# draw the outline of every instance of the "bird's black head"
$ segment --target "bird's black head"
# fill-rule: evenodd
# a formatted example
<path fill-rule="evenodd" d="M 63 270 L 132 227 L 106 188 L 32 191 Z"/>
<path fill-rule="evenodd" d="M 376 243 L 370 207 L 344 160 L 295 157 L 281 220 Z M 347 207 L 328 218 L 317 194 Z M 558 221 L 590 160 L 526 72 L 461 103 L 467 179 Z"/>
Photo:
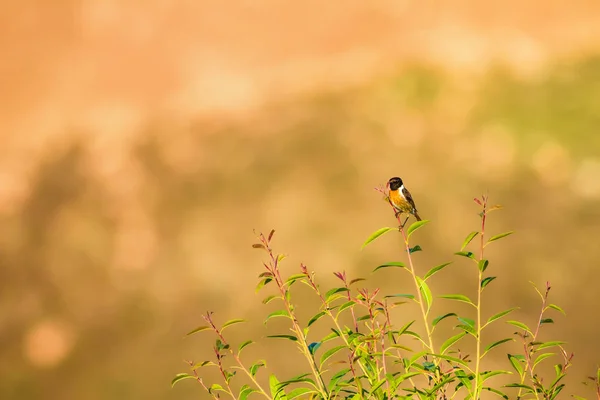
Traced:
<path fill-rule="evenodd" d="M 389 186 L 390 190 L 398 190 L 403 184 L 402 179 L 398 177 L 394 177 L 389 180 L 387 185 Z"/>

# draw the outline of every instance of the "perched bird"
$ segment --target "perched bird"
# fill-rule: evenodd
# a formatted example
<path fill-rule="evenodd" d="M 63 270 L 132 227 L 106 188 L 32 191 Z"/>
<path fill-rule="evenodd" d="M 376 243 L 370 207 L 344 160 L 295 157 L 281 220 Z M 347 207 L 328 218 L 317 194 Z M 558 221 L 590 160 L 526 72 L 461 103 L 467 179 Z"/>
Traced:
<path fill-rule="evenodd" d="M 417 221 L 421 221 L 421 219 L 417 212 L 416 206 L 410 193 L 404 186 L 401 178 L 397 177 L 393 177 L 388 181 L 387 186 L 389 189 L 389 197 L 390 201 L 396 210 L 396 215 L 403 213 L 411 214 L 415 217 Z"/>

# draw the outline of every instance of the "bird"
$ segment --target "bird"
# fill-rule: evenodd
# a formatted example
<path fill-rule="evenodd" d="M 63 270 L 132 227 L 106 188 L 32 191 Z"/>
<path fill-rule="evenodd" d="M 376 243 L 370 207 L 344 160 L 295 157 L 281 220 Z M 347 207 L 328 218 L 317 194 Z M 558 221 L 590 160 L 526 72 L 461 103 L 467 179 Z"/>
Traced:
<path fill-rule="evenodd" d="M 409 191 L 405 187 L 401 178 L 397 177 L 393 177 L 389 179 L 386 186 L 389 188 L 389 200 L 395 209 L 397 217 L 400 213 L 405 213 L 413 215 L 417 221 L 422 221 L 417 211 L 415 203 Z"/>

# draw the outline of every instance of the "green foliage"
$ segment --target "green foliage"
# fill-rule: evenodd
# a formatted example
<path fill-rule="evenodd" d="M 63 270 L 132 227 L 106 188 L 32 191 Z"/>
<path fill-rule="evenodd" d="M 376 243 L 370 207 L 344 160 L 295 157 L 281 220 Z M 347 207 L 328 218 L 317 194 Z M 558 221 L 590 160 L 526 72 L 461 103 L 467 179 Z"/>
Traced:
<path fill-rule="evenodd" d="M 407 227 L 379 229 L 368 237 L 363 247 L 389 232 L 396 231 L 401 235 L 406 260 L 389 262 L 376 267 L 373 272 L 389 269 L 395 273 L 404 274 L 413 285 L 412 293 L 384 294 L 379 290 L 355 287 L 363 278 L 349 279 L 345 272 L 334 272 L 339 284 L 328 290 L 322 290 L 313 273 L 303 263 L 298 273 L 283 278 L 281 264 L 284 257 L 273 252 L 271 244 L 273 233 L 258 235 L 259 243 L 252 246 L 266 253 L 265 271 L 259 275 L 258 291 L 271 282 L 275 293 L 265 298 L 261 303 L 279 302 L 279 309 L 268 314 L 264 322 L 274 318 L 283 319 L 288 325 L 289 331 L 266 336 L 270 338 L 287 340 L 305 361 L 306 373 L 284 380 L 267 371 L 267 362 L 263 360 L 247 363 L 241 359 L 241 351 L 254 342 L 248 339 L 234 349 L 223 334 L 224 329 L 246 322 L 241 319 L 228 320 L 219 329 L 210 312 L 203 316 L 205 324 L 191 331 L 187 335 L 210 331 L 215 335 L 214 360 L 198 363 L 188 362 L 192 373 L 178 373 L 170 384 L 193 378 L 215 399 L 223 396 L 238 399 L 260 396 L 272 400 L 313 399 L 448 399 L 453 398 L 480 399 L 484 392 L 506 399 L 515 398 L 556 399 L 565 388 L 564 379 L 574 357 L 564 349 L 564 341 L 540 341 L 540 333 L 545 325 L 555 323 L 548 313 L 564 313 L 563 309 L 549 301 L 550 285 L 541 290 L 533 285 L 541 300 L 540 316 L 534 321 L 500 320 L 519 309 L 514 307 L 484 317 L 484 290 L 502 276 L 484 276 L 491 264 L 485 257 L 485 247 L 512 234 L 508 232 L 486 238 L 486 221 L 489 213 L 501 206 L 488 207 L 488 197 L 475 198 L 475 202 L 480 208 L 481 227 L 466 236 L 457 255 L 467 259 L 462 261 L 471 267 L 474 294 L 467 295 L 460 293 L 434 295 L 430 282 L 449 270 L 450 261 L 426 269 L 424 275 L 420 274 L 412 257 L 413 252 L 423 250 L 409 240 L 430 221 L 418 221 Z M 292 291 L 295 282 L 301 282 L 311 288 L 321 306 L 305 319 L 296 314 Z M 417 307 L 421 315 L 417 320 L 404 321 L 392 319 L 390 310 L 405 303 Z M 488 369 L 486 356 L 491 352 L 497 354 L 507 350 L 506 369 Z M 205 384 L 199 370 L 204 367 L 218 368 L 221 379 L 219 383 Z M 434 314 L 438 303 L 449 305 L 469 304 L 454 311 Z M 505 331 L 505 338 L 489 340 L 484 331 L 493 324 L 496 332 Z M 317 324 L 330 327 L 330 333 L 320 338 L 310 331 Z M 445 337 L 435 330 L 442 324 L 454 324 L 455 331 Z M 600 368 L 597 375 L 588 379 L 588 383 L 600 394 Z M 545 377 L 543 366 L 548 362 L 554 363 L 554 374 Z M 235 384 L 237 372 L 246 376 L 245 380 Z M 475 247 L 472 251 L 466 250 L 470 245 Z"/>

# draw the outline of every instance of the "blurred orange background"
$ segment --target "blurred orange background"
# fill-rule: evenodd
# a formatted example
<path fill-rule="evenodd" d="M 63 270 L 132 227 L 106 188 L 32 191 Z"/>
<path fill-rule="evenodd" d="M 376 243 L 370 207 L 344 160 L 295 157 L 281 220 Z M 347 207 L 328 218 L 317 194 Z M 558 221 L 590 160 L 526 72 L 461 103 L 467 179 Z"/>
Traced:
<path fill-rule="evenodd" d="M 397 293 L 411 288 L 401 271 L 369 276 L 376 265 L 406 257 L 391 233 L 360 252 L 361 243 L 376 229 L 394 223 L 393 214 L 373 189 L 395 174 L 402 177 L 430 225 L 416 235 L 424 251 L 414 255 L 419 271 L 452 259 L 456 265 L 431 285 L 436 294 L 471 290 L 475 275 L 452 255 L 479 222 L 472 198 L 486 192 L 506 209 L 491 216 L 489 230 L 492 234 L 514 229 L 517 233 L 492 247 L 488 253 L 496 280 L 486 291 L 489 314 L 511 306 L 522 306 L 516 317 L 533 324 L 540 306 L 528 281 L 553 283 L 552 301 L 564 307 L 568 316 L 553 315 L 556 324 L 547 328 L 547 339 L 566 340 L 575 357 L 569 393 L 586 393 L 581 383 L 600 360 L 597 317 L 600 250 L 596 240 L 600 216 L 600 4 L 595 1 L 416 2 L 406 1 L 345 2 L 217 1 L 89 1 L 7 2 L 0 17 L 0 377 L 0 399 L 182 399 L 206 395 L 190 381 L 171 390 L 170 379 L 186 367 L 182 360 L 209 357 L 212 340 L 198 335 L 182 341 L 183 334 L 202 323 L 201 313 L 213 309 L 217 322 L 240 317 L 252 321 L 244 328 L 231 328 L 232 342 L 281 332 L 283 325 L 261 325 L 269 309 L 253 291 L 263 255 L 252 248 L 254 229 L 267 232 L 274 227 L 277 250 L 289 254 L 285 273 L 296 273 L 300 262 L 307 264 L 325 287 L 335 284 L 332 272 L 346 270 L 351 277 L 369 277 L 369 286 Z M 248 356 L 266 355 L 270 371 L 284 379 L 298 368 L 276 354 L 293 348 L 291 344 L 261 342 Z M 508 370 L 505 352 L 497 351 L 497 362 Z M 401 326 L 416 310 L 407 309 Z M 306 305 L 318 306 L 306 292 Z"/>

